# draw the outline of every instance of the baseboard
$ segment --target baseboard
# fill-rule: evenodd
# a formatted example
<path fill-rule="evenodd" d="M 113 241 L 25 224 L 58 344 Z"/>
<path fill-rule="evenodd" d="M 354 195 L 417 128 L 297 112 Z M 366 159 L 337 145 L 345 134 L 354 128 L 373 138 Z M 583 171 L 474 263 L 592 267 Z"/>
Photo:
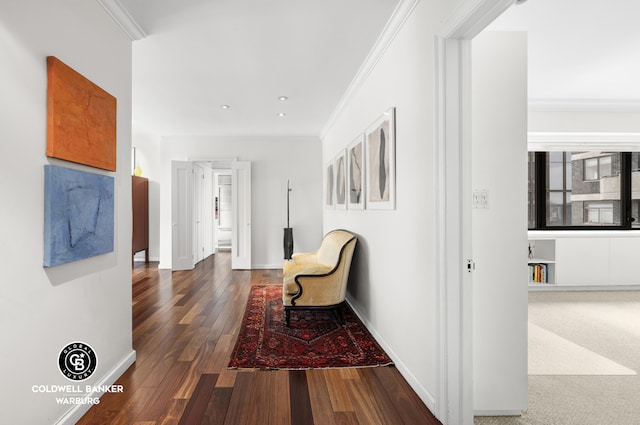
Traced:
<path fill-rule="evenodd" d="M 144 256 L 139 257 L 135 257 L 134 255 L 133 261 L 136 262 L 145 262 L 146 260 Z M 149 257 L 149 262 L 159 262 L 159 257 Z"/>
<path fill-rule="evenodd" d="M 390 346 L 366 318 L 363 314 L 356 301 L 347 293 L 347 301 L 353 310 L 374 338 L 393 360 L 395 366 L 411 387 L 431 412 L 436 412 L 436 399 L 430 391 L 420 382 L 406 365 L 399 357 Z"/>
<path fill-rule="evenodd" d="M 273 269 L 275 270 L 282 269 L 282 263 L 278 264 L 252 264 L 251 266 L 251 270 L 259 270 L 264 269 L 266 270 Z M 171 270 L 171 267 L 166 265 L 167 264 L 159 263 L 158 265 L 158 269 L 164 269 Z"/>
<path fill-rule="evenodd" d="M 542 285 L 536 286 L 532 285 L 527 288 L 531 292 L 540 292 L 547 291 L 551 292 L 556 291 L 562 291 L 566 292 L 573 291 L 640 291 L 640 285 L 609 285 L 587 286 L 564 286 L 548 285 L 544 286 Z"/>
<path fill-rule="evenodd" d="M 522 411 L 515 410 L 475 410 L 474 412 L 474 416 L 513 416 L 517 417 L 522 416 Z"/>
<path fill-rule="evenodd" d="M 123 375 L 126 371 L 136 360 L 136 354 L 135 350 L 133 350 L 121 360 L 101 381 L 93 385 L 93 387 L 106 387 L 114 384 L 119 377 Z M 84 404 L 82 405 L 77 405 L 69 411 L 54 424 L 59 425 L 73 425 L 77 423 L 83 415 L 87 413 L 92 406 L 91 404 Z M 105 392 L 91 392 L 80 397 L 83 398 L 100 398 Z"/>
<path fill-rule="evenodd" d="M 282 269 L 283 265 L 282 263 L 278 264 L 252 264 L 252 269 L 257 269 L 255 270 L 262 269 L 266 269 L 264 270 L 273 269 Z"/>

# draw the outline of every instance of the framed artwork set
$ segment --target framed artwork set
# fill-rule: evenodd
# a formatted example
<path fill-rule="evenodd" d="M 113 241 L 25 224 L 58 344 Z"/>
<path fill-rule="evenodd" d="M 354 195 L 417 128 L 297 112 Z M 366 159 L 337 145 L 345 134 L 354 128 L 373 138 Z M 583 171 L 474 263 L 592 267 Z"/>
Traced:
<path fill-rule="evenodd" d="M 326 164 L 325 185 L 325 204 L 327 208 L 360 210 L 367 209 L 378 210 L 395 209 L 396 201 L 396 170 L 395 151 L 396 145 L 395 130 L 395 107 L 390 107 L 375 120 L 343 150 L 339 151 L 332 161 Z"/>
<path fill-rule="evenodd" d="M 51 164 L 45 165 L 44 176 L 45 215 L 44 220 L 44 267 L 51 267 L 114 251 L 114 177 L 103 173 L 116 171 L 116 98 L 55 57 L 49 56 L 47 60 L 48 85 L 47 90 L 47 135 L 46 156 L 76 164 L 80 167 L 90 167 L 100 169 L 101 173 Z"/>

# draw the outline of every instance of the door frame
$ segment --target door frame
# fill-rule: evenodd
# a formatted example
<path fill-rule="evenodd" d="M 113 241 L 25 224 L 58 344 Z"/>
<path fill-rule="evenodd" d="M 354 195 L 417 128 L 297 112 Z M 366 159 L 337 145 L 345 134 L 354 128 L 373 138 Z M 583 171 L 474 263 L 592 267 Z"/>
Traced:
<path fill-rule="evenodd" d="M 439 340 L 436 414 L 443 424 L 473 425 L 473 305 L 472 269 L 471 142 L 471 40 L 507 9 L 514 4 L 516 0 L 469 0 L 462 3 L 435 33 L 436 111 L 437 189 L 438 303 L 438 342 Z"/>
<path fill-rule="evenodd" d="M 214 208 L 216 207 L 215 203 L 217 198 L 218 215 L 219 214 L 213 229 L 214 236 L 213 240 L 214 248 L 214 252 L 218 252 L 220 248 L 219 244 L 220 242 L 220 231 L 219 227 L 221 219 L 222 212 L 222 199 L 220 189 L 220 176 L 228 176 L 231 180 L 231 169 L 229 164 L 229 168 L 213 168 L 213 186 L 214 192 L 213 196 Z M 232 203 L 229 199 L 229 205 Z"/>

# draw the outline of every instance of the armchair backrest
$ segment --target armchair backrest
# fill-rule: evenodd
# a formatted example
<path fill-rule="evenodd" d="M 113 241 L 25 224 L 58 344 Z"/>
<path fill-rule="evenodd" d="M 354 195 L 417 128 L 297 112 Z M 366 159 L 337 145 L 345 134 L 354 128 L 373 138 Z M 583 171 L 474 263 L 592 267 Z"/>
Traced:
<path fill-rule="evenodd" d="M 333 267 L 335 267 L 338 263 L 343 246 L 356 237 L 354 235 L 344 230 L 333 230 L 325 235 L 321 245 L 316 254 L 318 263 Z"/>

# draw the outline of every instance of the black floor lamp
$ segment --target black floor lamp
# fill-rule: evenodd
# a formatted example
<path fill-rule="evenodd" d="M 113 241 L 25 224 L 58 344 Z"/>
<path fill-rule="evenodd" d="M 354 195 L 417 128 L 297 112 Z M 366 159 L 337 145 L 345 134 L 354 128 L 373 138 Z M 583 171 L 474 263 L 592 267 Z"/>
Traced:
<path fill-rule="evenodd" d="M 287 183 L 287 226 L 284 230 L 284 259 L 290 260 L 293 252 L 293 237 L 292 228 L 290 227 L 289 220 L 290 217 L 289 212 L 289 196 L 292 189 L 291 189 L 289 185 L 289 180 Z"/>

